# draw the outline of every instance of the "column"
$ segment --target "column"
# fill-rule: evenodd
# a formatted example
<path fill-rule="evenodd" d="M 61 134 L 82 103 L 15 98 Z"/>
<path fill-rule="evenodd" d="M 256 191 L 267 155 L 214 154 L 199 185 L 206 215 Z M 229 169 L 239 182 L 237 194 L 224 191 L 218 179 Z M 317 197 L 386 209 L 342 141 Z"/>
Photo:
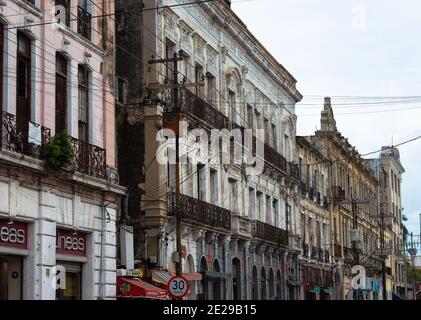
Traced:
<path fill-rule="evenodd" d="M 226 287 L 225 289 L 226 295 L 221 295 L 222 298 L 228 300 L 232 300 L 233 296 L 233 288 L 232 267 L 232 259 L 230 251 L 231 236 L 226 236 L 224 239 L 225 265 L 225 273 L 230 274 L 231 274 L 231 278 L 226 278 L 224 282 Z"/>
<path fill-rule="evenodd" d="M 249 240 L 244 243 L 244 260 L 243 264 L 244 268 L 244 276 L 241 278 L 244 279 L 244 283 L 241 288 L 242 293 L 242 297 L 246 300 L 251 300 L 251 288 L 250 283 L 251 277 L 250 279 L 251 269 L 249 261 L 250 259 L 250 248 L 251 244 Z"/>

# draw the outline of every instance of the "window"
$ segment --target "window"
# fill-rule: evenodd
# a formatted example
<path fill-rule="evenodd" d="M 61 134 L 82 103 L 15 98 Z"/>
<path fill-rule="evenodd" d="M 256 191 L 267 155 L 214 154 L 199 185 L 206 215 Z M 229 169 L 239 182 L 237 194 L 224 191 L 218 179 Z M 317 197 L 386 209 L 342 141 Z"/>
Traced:
<path fill-rule="evenodd" d="M 195 83 L 202 83 L 204 79 L 202 78 L 204 77 L 203 72 L 203 67 L 199 65 L 196 65 L 195 70 Z M 203 97 L 203 87 L 199 86 L 197 87 L 196 88 L 196 95 L 199 97 Z"/>
<path fill-rule="evenodd" d="M 255 192 L 253 188 L 249 188 L 249 216 L 253 221 L 256 217 L 255 210 Z"/>
<path fill-rule="evenodd" d="M 216 108 L 216 81 L 215 77 L 208 73 L 207 76 L 207 97 L 208 101 L 212 106 Z"/>
<path fill-rule="evenodd" d="M 277 227 L 279 227 L 280 223 L 279 219 L 278 202 L 277 200 L 273 200 L 272 207 L 273 214 L 274 218 L 274 225 Z"/>
<path fill-rule="evenodd" d="M 67 128 L 67 61 L 63 55 L 57 53 L 56 58 L 56 90 L 55 88 L 56 103 L 55 131 L 57 133 L 66 132 Z"/>
<path fill-rule="evenodd" d="M 91 23 L 92 17 L 91 13 L 88 12 L 88 0 L 79 0 L 77 9 L 78 11 L 78 15 L 77 19 L 78 23 L 78 33 L 84 37 L 90 40 L 91 40 Z"/>
<path fill-rule="evenodd" d="M 253 127 L 253 107 L 249 105 L 247 105 L 247 116 L 248 126 L 246 127 L 251 128 Z"/>
<path fill-rule="evenodd" d="M 229 105 L 228 107 L 231 111 L 231 121 L 235 123 L 237 122 L 237 114 L 236 97 L 236 93 L 230 90 L 229 91 Z"/>
<path fill-rule="evenodd" d="M 58 22 L 69 27 L 70 27 L 70 11 L 71 9 L 70 4 L 70 0 L 57 0 L 55 1 L 56 9 L 56 16 L 59 21 Z"/>
<path fill-rule="evenodd" d="M 263 203 L 263 195 L 262 193 L 258 191 L 257 194 L 257 216 L 258 216 L 260 221 L 264 221 L 264 215 L 263 217 L 264 212 Z"/>
<path fill-rule="evenodd" d="M 286 133 L 284 136 L 284 141 L 285 151 L 284 149 L 285 155 L 285 157 L 289 162 L 291 157 L 290 150 L 290 140 L 288 135 Z"/>
<path fill-rule="evenodd" d="M 211 170 L 210 173 L 210 183 L 211 199 L 211 203 L 215 205 L 218 205 L 218 172 L 215 170 Z"/>
<path fill-rule="evenodd" d="M 118 102 L 123 104 L 126 103 L 127 82 L 126 80 L 119 78 L 117 80 L 117 100 Z"/>
<path fill-rule="evenodd" d="M 78 72 L 78 104 L 79 108 L 78 117 L 78 139 L 84 142 L 89 142 L 89 81 L 89 72 L 87 66 L 83 65 L 79 65 Z"/>
<path fill-rule="evenodd" d="M 277 129 L 275 125 L 274 124 L 270 125 L 272 126 L 272 144 L 275 150 L 278 150 L 277 132 Z"/>
<path fill-rule="evenodd" d="M 206 201 L 206 169 L 205 165 L 202 164 L 198 164 L 197 171 L 197 185 L 198 195 L 198 199 L 202 201 Z"/>
<path fill-rule="evenodd" d="M 264 118 L 264 126 L 265 142 L 266 144 L 270 145 L 270 129 L 269 131 L 270 124 L 268 119 Z"/>
<path fill-rule="evenodd" d="M 231 211 L 237 213 L 238 211 L 238 194 L 237 181 L 233 180 L 231 180 L 229 181 L 230 189 L 230 197 L 229 199 L 231 207 Z"/>
<path fill-rule="evenodd" d="M 17 117 L 21 119 L 21 121 L 18 121 L 20 129 L 23 130 L 22 125 L 23 127 L 24 123 L 31 119 L 31 41 L 24 33 L 18 32 L 18 40 L 17 47 L 18 51 L 17 56 Z"/>
<path fill-rule="evenodd" d="M 304 181 L 304 177 L 303 174 L 304 176 L 303 167 L 303 158 L 301 157 L 299 157 L 299 173 L 300 181 Z"/>
<path fill-rule="evenodd" d="M 272 210 L 271 212 L 272 206 L 272 202 L 270 196 L 266 196 L 266 217 L 265 222 L 269 224 L 273 224 L 272 217 Z"/>
<path fill-rule="evenodd" d="M 170 59 L 174 58 L 174 54 L 176 53 L 175 49 L 175 45 L 169 40 L 167 38 L 166 43 L 166 51 L 165 51 L 167 60 L 168 59 Z M 174 78 L 172 65 L 171 63 L 167 63 L 165 64 L 166 68 L 166 78 L 167 82 L 172 83 L 173 83 L 175 79 Z"/>

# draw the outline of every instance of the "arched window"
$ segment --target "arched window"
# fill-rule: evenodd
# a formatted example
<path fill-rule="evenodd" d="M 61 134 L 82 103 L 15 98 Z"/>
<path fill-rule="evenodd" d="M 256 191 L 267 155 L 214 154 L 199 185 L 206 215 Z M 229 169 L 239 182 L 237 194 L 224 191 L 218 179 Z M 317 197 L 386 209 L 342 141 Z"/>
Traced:
<path fill-rule="evenodd" d="M 56 100 L 55 132 L 57 133 L 66 132 L 67 130 L 67 69 L 67 65 L 68 61 L 62 54 L 58 53 L 56 55 L 56 90 L 55 92 Z"/>
<path fill-rule="evenodd" d="M 267 282 L 266 277 L 266 273 L 264 268 L 262 266 L 261 275 L 261 300 L 266 300 L 267 298 L 266 292 L 267 288 L 266 284 Z"/>

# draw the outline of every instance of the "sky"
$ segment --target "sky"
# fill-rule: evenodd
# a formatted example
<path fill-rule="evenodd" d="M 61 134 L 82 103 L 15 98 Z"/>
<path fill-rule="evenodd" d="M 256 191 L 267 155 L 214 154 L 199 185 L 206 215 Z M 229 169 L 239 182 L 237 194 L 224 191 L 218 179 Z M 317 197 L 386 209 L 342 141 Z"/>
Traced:
<path fill-rule="evenodd" d="M 421 0 L 358 0 L 232 0 L 232 8 L 257 38 L 271 53 L 298 80 L 297 87 L 304 96 L 302 103 L 297 104 L 296 111 L 298 118 L 298 135 L 310 135 L 320 127 L 320 112 L 322 108 L 324 96 L 331 96 L 338 129 L 363 154 L 378 150 L 382 147 L 421 135 L 421 98 L 397 98 L 395 97 L 421 96 Z M 407 228 L 415 234 L 419 234 L 421 206 L 421 139 L 400 147 L 401 161 L 406 171 L 403 177 L 402 191 L 404 212 L 408 219 Z M 378 104 L 372 104 L 372 97 L 381 97 Z M 352 101 L 353 105 L 344 105 Z"/>

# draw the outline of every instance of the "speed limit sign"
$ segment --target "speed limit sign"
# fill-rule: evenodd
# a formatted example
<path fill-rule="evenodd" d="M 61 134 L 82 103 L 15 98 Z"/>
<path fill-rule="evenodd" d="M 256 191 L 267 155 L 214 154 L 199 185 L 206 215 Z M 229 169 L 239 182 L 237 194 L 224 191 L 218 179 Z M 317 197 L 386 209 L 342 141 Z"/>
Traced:
<path fill-rule="evenodd" d="M 180 299 L 186 296 L 188 292 L 189 288 L 189 282 L 182 276 L 173 276 L 175 277 L 171 278 L 168 284 L 170 296 L 174 299 Z"/>

